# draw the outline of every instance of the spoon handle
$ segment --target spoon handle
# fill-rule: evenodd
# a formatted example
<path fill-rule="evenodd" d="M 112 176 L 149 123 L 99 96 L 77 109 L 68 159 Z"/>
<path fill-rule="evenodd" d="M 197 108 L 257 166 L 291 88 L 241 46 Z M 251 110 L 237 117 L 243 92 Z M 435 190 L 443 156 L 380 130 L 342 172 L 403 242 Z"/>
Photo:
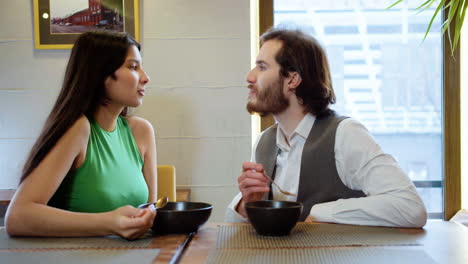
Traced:
<path fill-rule="evenodd" d="M 138 206 L 138 208 L 143 209 L 149 207 L 150 205 L 154 205 L 155 207 L 156 203 L 144 203 L 146 204 L 142 204 Z"/>
<path fill-rule="evenodd" d="M 270 180 L 270 182 L 276 186 L 280 192 L 286 195 L 291 196 L 296 196 L 296 194 L 283 190 L 279 185 L 268 176 L 265 173 L 264 175 L 265 177 Z"/>

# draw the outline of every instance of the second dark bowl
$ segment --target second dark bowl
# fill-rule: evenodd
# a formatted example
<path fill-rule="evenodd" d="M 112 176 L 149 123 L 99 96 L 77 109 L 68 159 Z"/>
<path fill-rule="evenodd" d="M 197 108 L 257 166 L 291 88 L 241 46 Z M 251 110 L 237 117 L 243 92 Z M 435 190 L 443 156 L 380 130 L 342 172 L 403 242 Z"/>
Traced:
<path fill-rule="evenodd" d="M 288 235 L 297 222 L 302 211 L 303 206 L 301 202 L 275 201 L 268 200 L 264 201 L 249 202 L 245 205 L 246 211 L 249 219 L 258 234 L 269 236 L 279 236 Z"/>
<path fill-rule="evenodd" d="M 165 207 L 157 209 L 157 214 L 153 224 L 152 230 L 157 234 L 177 234 L 194 232 L 209 219 L 212 209 L 212 205 L 207 203 L 195 202 L 169 202 Z"/>

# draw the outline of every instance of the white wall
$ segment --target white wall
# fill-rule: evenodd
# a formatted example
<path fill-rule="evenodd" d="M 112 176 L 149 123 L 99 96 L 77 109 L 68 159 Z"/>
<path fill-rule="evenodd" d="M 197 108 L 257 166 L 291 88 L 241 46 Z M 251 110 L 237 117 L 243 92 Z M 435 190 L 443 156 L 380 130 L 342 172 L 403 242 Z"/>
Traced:
<path fill-rule="evenodd" d="M 141 0 L 141 37 L 144 66 L 151 79 L 150 85 L 142 107 L 136 109 L 133 113 L 148 119 L 156 128 L 159 164 L 175 164 L 177 172 L 177 186 L 192 188 L 191 201 L 211 202 L 215 208 L 209 221 L 222 221 L 226 205 L 237 191 L 236 182 L 243 161 L 250 159 L 250 118 L 245 109 L 246 94 L 245 75 L 250 66 L 250 44 L 249 1 L 215 0 Z M 0 12 L 0 188 L 16 188 L 24 158 L 38 134 L 59 90 L 70 50 L 35 50 L 33 40 L 32 0 L 13 1 L 2 1 Z"/>
<path fill-rule="evenodd" d="M 51 108 L 59 89 L 64 70 L 70 50 L 39 51 L 34 49 L 33 36 L 32 1 L 22 0 L 20 1 L 2 1 L 0 11 L 0 188 L 16 188 L 25 157 L 39 133 L 47 114 Z"/>

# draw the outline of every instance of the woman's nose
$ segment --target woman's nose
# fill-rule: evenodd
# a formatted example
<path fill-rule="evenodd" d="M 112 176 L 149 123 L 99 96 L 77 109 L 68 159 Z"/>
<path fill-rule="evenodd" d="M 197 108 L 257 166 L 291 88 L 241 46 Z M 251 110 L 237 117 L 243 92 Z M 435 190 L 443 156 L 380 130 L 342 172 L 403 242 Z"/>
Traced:
<path fill-rule="evenodd" d="M 149 83 L 150 79 L 146 72 L 144 70 L 142 71 L 141 82 L 145 84 Z"/>

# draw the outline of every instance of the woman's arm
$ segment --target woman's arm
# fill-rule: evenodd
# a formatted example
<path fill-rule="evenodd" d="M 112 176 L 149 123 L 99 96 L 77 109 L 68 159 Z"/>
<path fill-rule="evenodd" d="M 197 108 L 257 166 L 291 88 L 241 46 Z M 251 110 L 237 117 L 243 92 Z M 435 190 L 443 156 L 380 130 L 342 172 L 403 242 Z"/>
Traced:
<path fill-rule="evenodd" d="M 157 198 L 157 156 L 155 139 L 155 135 L 153 127 L 150 122 L 140 117 L 133 116 L 127 118 L 136 142 L 141 155 L 144 161 L 143 169 L 143 173 L 144 177 L 149 189 L 149 193 L 148 202 L 156 202 Z"/>
<path fill-rule="evenodd" d="M 24 181 L 20 185 L 8 209 L 6 216 L 6 231 L 13 236 L 95 236 L 117 234 L 130 239 L 138 237 L 148 229 L 152 224 L 155 212 L 150 209 L 142 210 L 127 206 L 105 213 L 77 213 L 51 207 L 47 204 L 60 185 L 68 171 L 77 165 L 76 162 L 83 161 L 89 137 L 90 129 L 89 122 L 83 115 L 59 140 L 47 155 Z"/>

